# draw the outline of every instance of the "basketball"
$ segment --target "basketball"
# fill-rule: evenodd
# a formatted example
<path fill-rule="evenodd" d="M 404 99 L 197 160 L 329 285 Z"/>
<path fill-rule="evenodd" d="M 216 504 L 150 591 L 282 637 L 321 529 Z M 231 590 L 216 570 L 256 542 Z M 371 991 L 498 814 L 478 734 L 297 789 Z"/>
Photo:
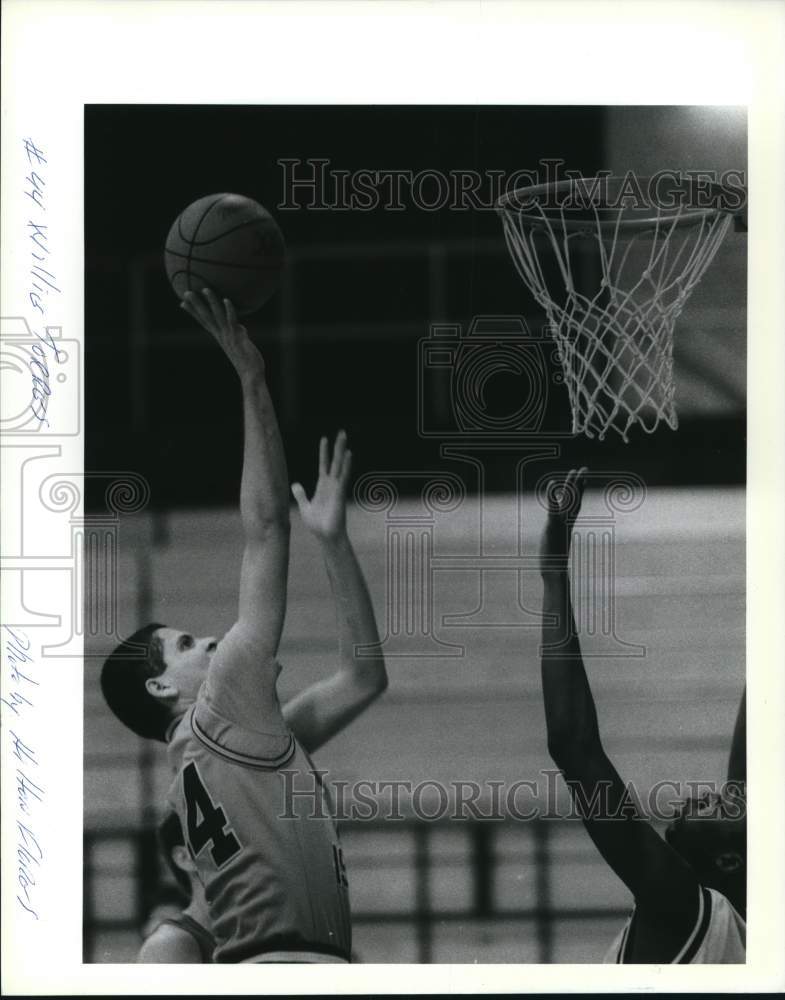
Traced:
<path fill-rule="evenodd" d="M 166 239 L 164 256 L 167 275 L 176 295 L 181 299 L 188 290 L 198 292 L 209 286 L 219 297 L 232 299 L 238 314 L 246 315 L 260 309 L 278 288 L 284 255 L 284 240 L 278 225 L 266 209 L 253 200 L 238 194 L 223 193 L 205 196 L 190 204 L 175 220 Z"/>

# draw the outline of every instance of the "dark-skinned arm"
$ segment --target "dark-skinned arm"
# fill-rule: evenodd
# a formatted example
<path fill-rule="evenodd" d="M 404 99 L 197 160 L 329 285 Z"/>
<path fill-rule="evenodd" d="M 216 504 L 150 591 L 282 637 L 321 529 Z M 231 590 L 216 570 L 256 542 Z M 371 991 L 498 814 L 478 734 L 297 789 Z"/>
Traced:
<path fill-rule="evenodd" d="M 732 742 L 728 765 L 727 780 L 742 786 L 746 784 L 746 775 L 747 771 L 746 760 L 746 687 L 741 698 L 733 732 Z"/>
<path fill-rule="evenodd" d="M 634 895 L 639 910 L 666 913 L 678 926 L 672 929 L 687 934 L 695 920 L 698 903 L 698 883 L 690 867 L 660 837 L 647 820 L 639 816 L 619 774 L 604 750 L 600 734 L 597 713 L 583 661 L 573 614 L 568 563 L 574 523 L 581 505 L 586 469 L 570 472 L 561 486 L 550 484 L 548 517 L 540 548 L 540 565 L 544 588 L 541 666 L 549 752 L 566 779 L 588 832 L 604 859 Z"/>

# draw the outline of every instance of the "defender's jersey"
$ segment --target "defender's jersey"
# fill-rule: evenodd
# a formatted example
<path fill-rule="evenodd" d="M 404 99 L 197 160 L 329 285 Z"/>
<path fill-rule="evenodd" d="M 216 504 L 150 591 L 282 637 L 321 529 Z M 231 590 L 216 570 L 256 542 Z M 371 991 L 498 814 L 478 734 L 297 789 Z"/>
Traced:
<path fill-rule="evenodd" d="M 187 843 L 204 886 L 216 944 L 214 962 L 299 961 L 349 960 L 351 945 L 348 887 L 338 836 L 322 786 L 313 775 L 313 764 L 290 732 L 269 734 L 248 731 L 219 715 L 211 706 L 203 688 L 196 703 L 177 724 L 169 744 L 169 757 L 176 774 L 168 796 L 181 821 Z M 300 789 L 300 794 L 286 797 L 286 781 Z"/>
<path fill-rule="evenodd" d="M 699 887 L 699 910 L 695 925 L 687 940 L 670 964 L 743 964 L 746 960 L 746 923 L 725 896 L 715 890 Z M 605 963 L 622 964 L 629 961 L 626 955 L 634 915 L 634 911 L 604 958 Z"/>
<path fill-rule="evenodd" d="M 202 963 L 211 963 L 215 942 L 211 932 L 188 914 L 184 912 L 178 915 L 164 918 L 159 925 L 168 924 L 176 927 L 188 933 L 195 941 L 199 949 Z"/>

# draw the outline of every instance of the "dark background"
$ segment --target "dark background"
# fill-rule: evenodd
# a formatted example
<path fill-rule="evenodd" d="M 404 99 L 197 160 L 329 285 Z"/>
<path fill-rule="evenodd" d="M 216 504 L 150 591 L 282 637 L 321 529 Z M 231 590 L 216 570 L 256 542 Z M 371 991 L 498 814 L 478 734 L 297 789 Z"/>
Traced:
<path fill-rule="evenodd" d="M 206 107 L 88 106 L 85 113 L 86 407 L 85 468 L 90 471 L 136 470 L 150 480 L 154 507 L 233 503 L 238 493 L 242 438 L 239 391 L 234 374 L 211 340 L 178 307 L 163 269 L 162 248 L 171 222 L 188 203 L 210 192 L 235 191 L 257 199 L 274 213 L 284 233 L 290 254 L 287 279 L 294 290 L 288 312 L 281 292 L 246 323 L 263 351 L 287 449 L 291 478 L 312 482 L 317 436 L 347 427 L 357 470 L 438 468 L 440 441 L 418 435 L 417 402 L 418 343 L 433 321 L 468 324 L 476 314 L 523 314 L 535 331 L 544 319 L 521 282 L 505 249 L 500 220 L 493 211 L 417 211 L 407 199 L 406 211 L 282 211 L 283 175 L 278 159 L 329 158 L 331 169 L 500 170 L 536 169 L 539 159 L 557 158 L 588 175 L 604 166 L 606 109 L 586 107 Z M 650 436 L 634 430 L 630 444 L 563 439 L 561 465 L 581 460 L 595 468 L 622 468 L 641 473 L 649 484 L 743 482 L 745 465 L 745 413 L 739 409 L 707 416 L 682 414 L 677 435 L 666 426 Z M 498 252 L 450 257 L 447 281 L 436 300 L 428 267 L 428 246 L 458 242 L 483 245 L 496 241 Z M 514 377 L 498 376 L 488 405 L 500 415 L 516 407 L 525 387 Z M 566 393 L 555 388 L 550 399 L 549 426 L 564 432 L 570 427 Z M 508 454 L 488 463 L 490 489 L 510 489 Z M 302 260 L 320 247 L 346 247 L 356 242 L 365 248 L 349 257 Z M 102 505 L 103 496 L 89 494 L 88 506 Z"/>

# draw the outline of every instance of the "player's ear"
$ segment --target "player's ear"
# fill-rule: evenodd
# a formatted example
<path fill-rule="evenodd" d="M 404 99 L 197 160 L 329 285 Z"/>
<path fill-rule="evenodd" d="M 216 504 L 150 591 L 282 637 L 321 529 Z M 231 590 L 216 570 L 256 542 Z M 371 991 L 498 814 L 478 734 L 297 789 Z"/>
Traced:
<path fill-rule="evenodd" d="M 145 683 L 145 687 L 148 693 L 154 697 L 166 702 L 171 702 L 176 701 L 179 696 L 179 691 L 176 686 L 164 680 L 160 677 L 151 677 L 146 679 Z"/>
<path fill-rule="evenodd" d="M 715 865 L 722 874 L 731 874 L 740 870 L 743 865 L 743 860 L 740 854 L 734 851 L 730 851 L 721 853 L 715 857 Z"/>
<path fill-rule="evenodd" d="M 177 845 L 172 848 L 172 858 L 177 867 L 188 874 L 194 873 L 196 869 L 186 845 Z"/>

